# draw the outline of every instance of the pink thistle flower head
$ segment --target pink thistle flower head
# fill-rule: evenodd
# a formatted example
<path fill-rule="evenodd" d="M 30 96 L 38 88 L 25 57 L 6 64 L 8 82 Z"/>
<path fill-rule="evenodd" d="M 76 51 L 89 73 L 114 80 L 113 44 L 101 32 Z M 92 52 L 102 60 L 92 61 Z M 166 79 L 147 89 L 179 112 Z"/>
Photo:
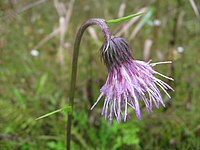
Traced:
<path fill-rule="evenodd" d="M 127 42 L 122 38 L 112 36 L 112 37 L 103 44 L 101 48 L 101 53 L 103 60 L 106 65 L 108 69 L 108 76 L 106 82 L 100 90 L 100 94 L 97 100 L 91 109 L 93 109 L 99 101 L 103 96 L 105 97 L 104 104 L 102 111 L 102 115 L 104 115 L 105 119 L 109 119 L 112 123 L 113 118 L 116 117 L 117 121 L 120 123 L 122 117 L 125 123 L 125 121 L 130 118 L 128 111 L 128 107 L 132 108 L 135 112 L 136 116 L 141 120 L 141 114 L 139 101 L 143 101 L 148 111 L 152 112 L 153 103 L 158 109 L 160 104 L 165 107 L 159 87 L 166 93 L 169 98 L 171 97 L 167 92 L 168 89 L 173 90 L 168 84 L 154 76 L 156 74 L 167 79 L 172 80 L 173 79 L 162 74 L 154 70 L 153 67 L 158 64 L 169 63 L 171 61 L 165 62 L 152 63 L 134 60 L 130 52 L 130 48 Z"/>

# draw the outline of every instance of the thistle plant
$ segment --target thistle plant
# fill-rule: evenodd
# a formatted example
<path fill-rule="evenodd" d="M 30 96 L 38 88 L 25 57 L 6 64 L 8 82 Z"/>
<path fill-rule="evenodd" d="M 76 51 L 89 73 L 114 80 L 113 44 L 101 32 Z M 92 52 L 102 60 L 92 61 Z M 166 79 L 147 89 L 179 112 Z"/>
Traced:
<path fill-rule="evenodd" d="M 154 63 L 135 60 L 131 54 L 131 48 L 124 38 L 116 37 L 109 31 L 108 24 L 120 22 L 134 17 L 143 14 L 140 13 L 113 20 L 105 21 L 104 19 L 96 18 L 90 19 L 83 23 L 79 29 L 76 38 L 74 46 L 73 58 L 72 65 L 71 84 L 70 93 L 70 108 L 66 107 L 62 109 L 57 110 L 48 114 L 38 118 L 39 119 L 53 114 L 59 112 L 63 110 L 68 110 L 68 116 L 66 145 L 66 149 L 70 150 L 71 132 L 74 101 L 75 88 L 77 69 L 78 56 L 81 39 L 84 32 L 90 25 L 95 25 L 99 26 L 103 34 L 104 38 L 104 42 L 100 50 L 101 56 L 107 68 L 108 72 L 108 76 L 106 82 L 100 90 L 100 94 L 97 100 L 91 108 L 91 111 L 97 105 L 100 100 L 104 98 L 104 103 L 101 115 L 105 115 L 105 119 L 109 119 L 111 123 L 115 117 L 119 124 L 122 118 L 125 123 L 130 117 L 128 109 L 132 108 L 136 114 L 137 118 L 141 119 L 140 101 L 144 102 L 146 109 L 150 112 L 152 112 L 152 108 L 154 104 L 158 109 L 160 104 L 165 107 L 161 93 L 159 87 L 166 93 L 169 98 L 171 97 L 166 90 L 173 90 L 173 88 L 163 81 L 155 76 L 156 74 L 169 80 L 174 80 L 154 70 L 154 66 L 161 64 L 171 63 L 171 61 L 161 62 Z"/>
<path fill-rule="evenodd" d="M 110 31 L 107 24 L 116 23 L 121 21 L 126 20 L 138 15 L 142 15 L 139 13 L 119 19 L 106 21 L 102 19 L 97 18 L 91 19 L 82 24 L 77 34 L 74 46 L 74 50 L 72 66 L 71 86 L 70 99 L 70 103 L 72 107 L 72 112 L 68 113 L 67 140 L 67 149 L 70 149 L 71 129 L 73 108 L 74 102 L 74 97 L 76 77 L 78 56 L 80 43 L 83 34 L 86 28 L 91 25 L 96 25 L 100 27 L 102 32 L 104 36 L 104 42 L 100 50 L 101 55 L 106 66 L 108 70 L 108 77 L 105 85 L 101 88 L 99 97 L 91 109 L 96 105 L 103 96 L 105 96 L 104 105 L 102 111 L 102 115 L 104 115 L 106 120 L 108 118 L 111 122 L 115 116 L 119 124 L 122 116 L 125 121 L 131 117 L 128 114 L 128 106 L 132 108 L 135 112 L 137 117 L 141 120 L 141 114 L 140 110 L 139 101 L 140 100 L 144 102 L 148 111 L 151 112 L 153 104 L 158 108 L 160 103 L 165 107 L 160 91 L 157 86 L 159 86 L 168 96 L 170 99 L 170 95 L 167 92 L 168 89 L 173 90 L 168 84 L 161 80 L 155 77 L 154 74 L 157 74 L 167 79 L 174 80 L 154 70 L 153 67 L 158 64 L 171 63 L 170 61 L 154 63 L 140 61 L 134 60 L 130 52 L 131 49 L 129 45 L 124 39 L 119 37 L 115 37 Z"/>

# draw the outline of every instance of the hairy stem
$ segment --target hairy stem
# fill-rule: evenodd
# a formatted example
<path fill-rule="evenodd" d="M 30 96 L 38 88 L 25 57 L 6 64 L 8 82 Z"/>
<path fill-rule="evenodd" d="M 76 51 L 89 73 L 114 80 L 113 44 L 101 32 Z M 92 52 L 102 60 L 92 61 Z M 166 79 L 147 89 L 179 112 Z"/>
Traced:
<path fill-rule="evenodd" d="M 102 32 L 104 36 L 105 41 L 106 40 L 110 39 L 111 35 L 111 34 L 105 21 L 105 20 L 97 18 L 93 18 L 95 19 L 90 19 L 82 24 L 78 31 L 77 35 L 76 36 L 74 47 L 73 57 L 72 66 L 71 80 L 70 97 L 70 104 L 72 108 L 72 111 L 68 113 L 67 133 L 66 138 L 66 149 L 69 150 L 70 150 L 71 132 L 73 116 L 74 97 L 75 91 L 76 78 L 77 70 L 77 66 L 79 50 L 81 39 L 85 30 L 91 25 L 96 25 L 100 27 Z"/>

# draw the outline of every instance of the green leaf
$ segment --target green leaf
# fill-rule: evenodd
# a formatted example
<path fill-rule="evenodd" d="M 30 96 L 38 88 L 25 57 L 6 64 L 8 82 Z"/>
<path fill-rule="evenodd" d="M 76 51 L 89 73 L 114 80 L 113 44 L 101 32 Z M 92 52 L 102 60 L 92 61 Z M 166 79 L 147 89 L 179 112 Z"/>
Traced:
<path fill-rule="evenodd" d="M 106 23 L 110 24 L 117 23 L 127 20 L 128 20 L 134 17 L 139 16 L 144 14 L 144 12 L 140 12 L 135 14 L 134 14 L 120 18 L 106 21 Z"/>
<path fill-rule="evenodd" d="M 39 117 L 34 120 L 37 120 L 50 116 L 59 112 L 66 111 L 67 112 L 71 112 L 72 111 L 72 107 L 71 106 L 67 106 L 63 108 L 61 108 L 59 109 L 46 114 Z"/>
<path fill-rule="evenodd" d="M 15 96 L 18 100 L 22 108 L 26 108 L 26 105 L 25 100 L 21 93 L 20 92 L 16 87 L 15 89 L 14 87 L 13 92 Z"/>
<path fill-rule="evenodd" d="M 45 86 L 45 84 L 48 78 L 48 73 L 47 75 L 46 73 L 42 75 L 39 81 L 39 83 L 36 90 L 36 94 L 39 95 L 43 90 Z"/>

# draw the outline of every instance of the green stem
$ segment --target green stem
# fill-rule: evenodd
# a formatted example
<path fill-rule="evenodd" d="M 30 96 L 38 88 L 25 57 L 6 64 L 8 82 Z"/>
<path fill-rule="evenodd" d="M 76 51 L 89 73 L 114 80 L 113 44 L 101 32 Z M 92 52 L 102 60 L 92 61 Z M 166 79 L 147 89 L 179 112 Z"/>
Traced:
<path fill-rule="evenodd" d="M 69 150 L 70 150 L 71 132 L 73 116 L 74 97 L 75 91 L 76 78 L 77 70 L 77 66 L 79 50 L 81 39 L 85 30 L 91 25 L 96 25 L 100 27 L 104 36 L 105 40 L 106 40 L 110 39 L 111 35 L 111 34 L 105 21 L 105 20 L 97 18 L 93 18 L 95 19 L 90 19 L 81 25 L 78 32 L 76 36 L 74 47 L 73 57 L 72 66 L 71 82 L 70 95 L 70 103 L 72 110 L 72 111 L 68 113 L 68 117 L 66 141 L 66 149 Z"/>

